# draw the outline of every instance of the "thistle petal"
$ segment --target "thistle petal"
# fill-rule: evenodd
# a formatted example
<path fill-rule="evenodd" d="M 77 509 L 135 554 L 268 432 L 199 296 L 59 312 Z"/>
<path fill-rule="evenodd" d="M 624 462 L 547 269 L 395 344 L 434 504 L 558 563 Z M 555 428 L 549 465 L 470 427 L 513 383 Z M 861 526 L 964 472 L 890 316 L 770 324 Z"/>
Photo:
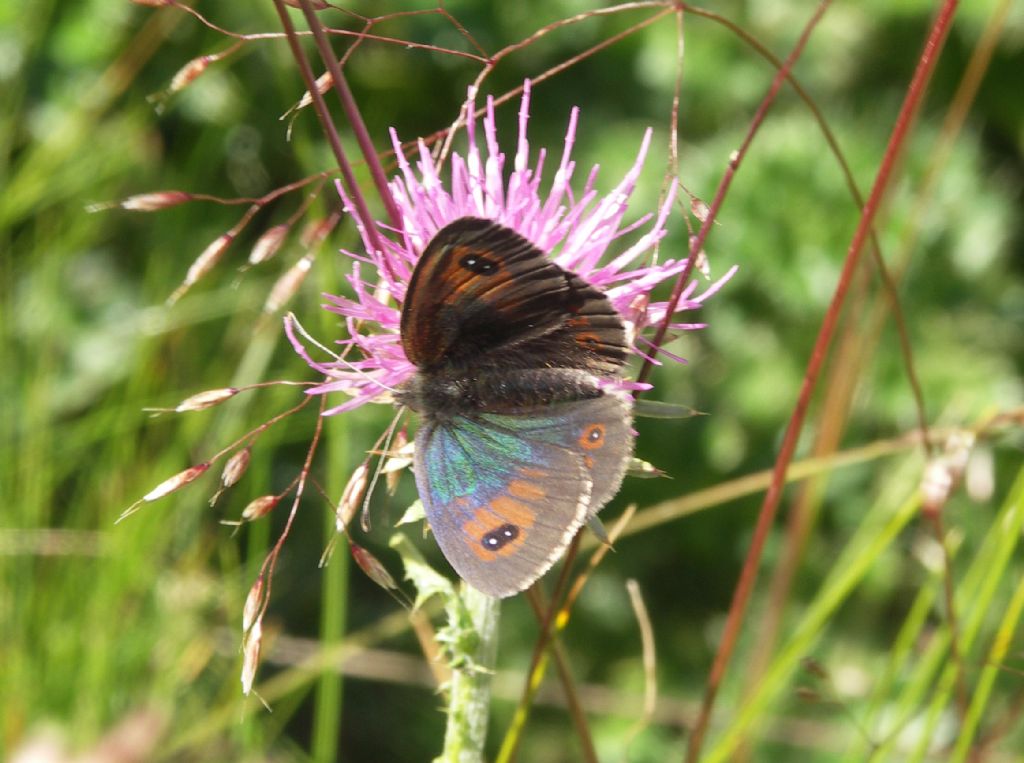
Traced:
<path fill-rule="evenodd" d="M 411 163 L 395 130 L 390 131 L 399 169 L 389 186 L 403 223 L 400 234 L 386 223 L 376 223 L 380 249 L 373 249 L 369 233 L 340 185 L 344 211 L 353 216 L 364 245 L 364 252 L 343 252 L 354 261 L 349 279 L 355 298 L 326 294 L 324 308 L 344 318 L 349 334 L 337 342 L 344 349 L 336 354 L 323 348 L 325 358 L 315 360 L 306 342 L 299 339 L 291 320 L 286 320 L 286 333 L 297 353 L 326 380 L 306 391 L 310 394 L 345 393 L 350 399 L 325 411 L 325 416 L 351 410 L 371 401 L 391 401 L 391 393 L 417 370 L 404 355 L 399 335 L 401 307 L 416 261 L 431 238 L 447 224 L 463 216 L 484 217 L 516 230 L 564 267 L 605 292 L 626 321 L 636 355 L 650 358 L 650 345 L 640 334 L 645 328 L 666 319 L 666 302 L 650 302 L 649 295 L 656 285 L 676 277 L 687 268 L 687 257 L 658 263 L 654 258 L 665 235 L 678 188 L 673 182 L 658 210 L 627 224 L 623 223 L 651 144 L 652 130 L 645 131 L 632 166 L 610 192 L 601 195 L 597 188 L 598 167 L 591 168 L 580 192 L 573 193 L 572 180 L 576 167 L 571 155 L 581 117 L 578 107 L 571 110 L 558 165 L 546 193 L 541 187 L 546 151 L 538 148 L 532 161 L 528 133 L 532 84 L 525 82 L 518 117 L 518 132 L 511 170 L 505 180 L 506 157 L 500 146 L 493 98 L 486 103 L 481 142 L 475 118 L 475 92 L 471 89 L 463 110 L 468 148 L 465 153 L 451 152 L 450 179 L 446 185 L 428 147 L 421 140 Z M 735 268 L 697 294 L 698 281 L 691 282 L 684 290 L 673 315 L 697 308 L 735 273 Z M 622 238 L 633 241 L 609 261 L 606 255 Z M 671 327 L 683 331 L 704 326 L 696 322 L 674 321 Z M 623 380 L 621 389 L 647 389 L 648 385 Z M 377 282 L 363 280 L 363 265 L 370 269 Z M 661 350 L 663 358 L 683 360 Z"/>

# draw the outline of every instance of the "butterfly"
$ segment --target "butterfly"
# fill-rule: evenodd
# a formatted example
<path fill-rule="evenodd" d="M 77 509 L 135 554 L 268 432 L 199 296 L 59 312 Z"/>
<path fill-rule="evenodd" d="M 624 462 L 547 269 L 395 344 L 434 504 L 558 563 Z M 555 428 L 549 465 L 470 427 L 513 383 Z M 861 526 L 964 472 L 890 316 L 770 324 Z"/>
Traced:
<path fill-rule="evenodd" d="M 412 273 L 403 304 L 400 328 L 403 351 L 418 370 L 396 394 L 396 401 L 418 413 L 421 421 L 415 440 L 414 475 L 428 522 L 445 557 L 464 580 L 486 594 L 504 598 L 527 588 L 556 562 L 580 527 L 616 494 L 632 456 L 632 398 L 607 383 L 622 377 L 628 350 L 624 321 L 601 291 L 563 268 L 519 233 L 489 220 L 465 216 L 446 225 L 427 244 Z"/>

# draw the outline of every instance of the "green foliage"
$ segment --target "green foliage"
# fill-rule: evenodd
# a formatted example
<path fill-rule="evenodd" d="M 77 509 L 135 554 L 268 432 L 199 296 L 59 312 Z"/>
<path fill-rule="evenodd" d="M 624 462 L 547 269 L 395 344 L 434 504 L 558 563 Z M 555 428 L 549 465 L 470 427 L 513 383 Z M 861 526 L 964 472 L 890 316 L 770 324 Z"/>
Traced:
<path fill-rule="evenodd" d="M 254 497 L 285 491 L 301 468 L 318 415 L 313 404 L 259 435 L 244 479 L 210 509 L 220 469 L 114 526 L 120 512 L 169 476 L 206 459 L 304 397 L 294 386 L 254 389 L 210 410 L 149 417 L 142 408 L 175 405 L 200 390 L 312 376 L 283 340 L 279 315 L 260 312 L 271 286 L 303 255 L 294 230 L 275 260 L 238 273 L 260 233 L 295 213 L 306 190 L 271 202 L 242 230 L 217 268 L 171 308 L 163 305 L 201 251 L 238 221 L 248 206 L 196 201 L 151 213 L 88 207 L 137 194 L 171 189 L 226 198 L 254 197 L 335 166 L 310 109 L 296 117 L 289 142 L 282 116 L 302 93 L 294 63 L 282 40 L 253 41 L 162 102 L 150 101 L 189 60 L 228 49 L 232 41 L 181 10 L 120 3 L 31 1 L 0 10 L 0 738 L 0 757 L 54 729 L 76 751 L 91 749 L 120 723 L 146 724 L 156 748 L 146 760 L 428 760 L 441 749 L 441 705 L 402 607 L 335 555 L 327 573 L 316 565 L 335 523 L 329 503 L 309 484 L 274 578 L 257 690 L 275 709 L 272 715 L 239 691 L 242 604 L 292 505 L 289 495 L 267 520 L 225 528 Z M 867 266 L 843 315 L 848 331 L 867 340 L 860 362 L 821 380 L 798 457 L 811 456 L 816 435 L 836 428 L 838 450 L 865 449 L 854 463 L 829 456 L 813 482 L 788 488 L 751 612 L 719 698 L 705 759 L 730 760 L 746 745 L 752 761 L 961 760 L 985 741 L 1007 759 L 1024 746 L 1020 713 L 1021 445 L 1024 277 L 1021 267 L 1024 110 L 1019 18 L 1008 22 L 965 124 L 945 153 L 943 125 L 966 65 L 998 3 L 965 3 L 876 228 L 882 254 L 894 274 L 930 425 L 968 429 L 1016 407 L 1018 418 L 984 430 L 973 452 L 964 489 L 943 510 L 962 675 L 953 656 L 944 564 L 917 498 L 925 460 L 908 437 L 918 422 L 896 331 L 875 266 Z M 649 531 L 624 535 L 594 573 L 561 637 L 600 760 L 660 761 L 681 758 L 765 485 L 734 482 L 771 466 L 860 213 L 807 105 L 784 88 L 741 167 L 706 247 L 714 276 L 739 263 L 739 273 L 698 316 L 709 325 L 667 346 L 690 361 L 657 369 L 653 397 L 710 414 L 689 419 L 639 419 L 638 453 L 673 479 L 631 480 L 603 516 L 609 526 L 627 503 L 679 511 Z M 656 136 L 631 217 L 653 208 L 663 187 L 677 54 L 674 20 L 669 16 L 536 85 L 530 143 L 557 155 L 571 105 L 581 106 L 577 167 L 601 164 L 598 186 L 607 189 L 631 162 L 646 125 Z M 862 192 L 872 183 L 934 8 L 918 0 L 833 6 L 794 72 L 829 121 Z M 688 14 L 679 125 L 679 176 L 693 194 L 709 202 L 775 70 L 722 25 Z M 364 41 L 345 70 L 378 148 L 388 148 L 389 126 L 405 141 L 449 126 L 480 64 L 434 51 Z M 482 89 L 499 95 L 641 21 L 648 10 L 588 18 L 502 60 Z M 445 3 L 447 10 L 491 53 L 596 3 Z M 388 422 L 389 408 L 369 406 L 326 422 L 312 474 L 332 502 Z M 521 596 L 504 606 L 489 751 L 495 752 L 520 694 L 539 626 Z M 319 309 L 320 291 L 344 292 L 350 262 L 335 250 L 359 248 L 353 225 L 346 219 L 320 249 L 313 273 L 286 307 L 320 337 L 339 336 L 343 326 Z M 577 760 L 582 755 L 552 669 L 521 740 L 520 761 Z M 730 4 L 719 11 L 781 57 L 790 49 L 810 10 L 804 3 Z M 416 496 L 405 476 L 395 497 L 374 493 L 365 545 L 399 578 L 401 559 L 388 545 L 395 521 Z M 400 16 L 373 28 L 381 36 L 472 52 L 472 47 L 440 14 Z M 659 702 L 653 717 L 642 719 L 641 636 L 623 583 L 639 580 L 655 640 Z M 792 556 L 784 525 L 804 489 L 814 510 L 793 588 L 781 604 L 769 598 L 769 577 Z M 194 4 L 223 29 L 247 33 L 279 31 L 272 4 Z M 778 615 L 781 635 L 756 683 L 748 684 L 766 612 Z M 661 256 L 685 252 L 687 230 L 677 213 Z M 857 377 L 849 412 L 827 406 L 828 395 Z M 321 218 L 339 207 L 329 183 L 308 213 Z M 355 10 L 377 15 L 433 5 L 362 3 Z M 515 106 L 500 112 L 506 148 L 514 140 Z M 735 489 L 680 509 L 687 496 L 712 487 Z M 431 541 L 414 539 L 429 564 L 446 569 Z M 324 23 L 355 30 L 361 24 L 329 10 Z M 809 676 L 808 656 L 824 669 Z"/>

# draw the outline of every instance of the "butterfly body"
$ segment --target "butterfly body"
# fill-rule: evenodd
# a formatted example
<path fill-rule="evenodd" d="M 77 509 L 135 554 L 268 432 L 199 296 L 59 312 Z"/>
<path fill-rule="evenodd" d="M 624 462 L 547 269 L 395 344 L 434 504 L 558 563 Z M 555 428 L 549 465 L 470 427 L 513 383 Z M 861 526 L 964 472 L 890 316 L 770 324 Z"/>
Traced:
<path fill-rule="evenodd" d="M 432 423 L 442 422 L 455 416 L 468 416 L 476 412 L 511 413 L 540 406 L 599 397 L 603 394 L 595 377 L 585 371 L 573 369 L 487 369 L 462 373 L 457 370 L 447 370 L 439 372 L 419 372 L 400 394 L 400 401 Z"/>
<path fill-rule="evenodd" d="M 413 470 L 430 526 L 447 559 L 464 579 L 484 593 L 504 597 L 526 588 L 555 562 L 582 523 L 596 512 L 617 492 L 632 452 L 631 399 L 607 383 L 621 375 L 627 353 L 622 320 L 602 292 L 562 268 L 516 232 L 487 220 L 463 217 L 442 228 L 428 244 L 414 270 L 403 307 L 401 330 L 403 349 L 419 370 L 397 394 L 397 400 L 421 415 Z"/>

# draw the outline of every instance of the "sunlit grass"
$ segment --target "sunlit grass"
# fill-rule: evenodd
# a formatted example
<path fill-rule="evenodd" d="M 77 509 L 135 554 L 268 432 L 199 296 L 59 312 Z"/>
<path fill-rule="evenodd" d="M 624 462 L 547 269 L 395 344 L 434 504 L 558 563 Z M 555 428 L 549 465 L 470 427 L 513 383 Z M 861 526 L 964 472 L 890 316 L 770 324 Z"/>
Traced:
<path fill-rule="evenodd" d="M 302 91 L 283 43 L 264 43 L 226 61 L 158 116 L 147 102 L 185 61 L 228 44 L 179 10 L 38 2 L 0 13 L 0 29 L 17 55 L 0 78 L 0 572 L 0 756 L 53 729 L 75 750 L 90 749 L 121 722 L 145 727 L 146 759 L 428 759 L 441 749 L 441 703 L 410 628 L 408 613 L 335 554 L 326 571 L 316 566 L 335 522 L 330 505 L 309 488 L 274 585 L 259 692 L 275 712 L 240 694 L 241 606 L 288 507 L 236 531 L 227 525 L 253 497 L 284 490 L 300 468 L 316 414 L 313 405 L 257 437 L 246 477 L 210 508 L 220 465 L 198 482 L 114 526 L 120 512 L 168 476 L 203 460 L 303 397 L 298 387 L 255 389 L 207 411 L 150 417 L 143 408 L 170 406 L 203 389 L 309 376 L 281 336 L 279 315 L 260 315 L 268 290 L 301 253 L 294 237 L 264 266 L 236 274 L 258 234 L 295 211 L 301 193 L 272 204 L 235 241 L 221 266 L 170 308 L 163 306 L 198 253 L 239 219 L 246 207 L 196 202 L 153 213 L 85 212 L 91 204 L 164 188 L 247 198 L 333 166 L 311 115 L 299 117 L 290 143 L 278 118 Z M 747 686 L 771 573 L 784 558 L 782 523 L 766 554 L 764 579 L 705 746 L 706 760 L 729 760 L 747 745 L 752 760 L 959 760 L 992 736 L 992 760 L 1008 760 L 1021 745 L 1019 659 L 1020 417 L 983 431 L 967 476 L 992 485 L 955 493 L 944 513 L 967 705 L 961 702 L 937 545 L 917 503 L 924 458 L 912 438 L 916 420 L 891 323 L 885 323 L 844 420 L 815 418 L 813 428 L 840 426 L 838 454 L 796 463 L 794 476 L 817 478 L 818 512 L 762 678 Z M 586 587 L 562 640 L 602 759 L 680 760 L 748 538 L 763 470 L 769 468 L 858 213 L 812 119 L 797 98 L 784 95 L 757 141 L 706 248 L 716 274 L 739 262 L 741 273 L 704 313 L 709 329 L 670 346 L 691 361 L 658 370 L 655 397 L 698 407 L 706 418 L 640 422 L 639 452 L 674 479 L 630 482 L 608 516 L 636 501 L 637 517 Z M 1019 78 L 1010 51 L 1000 51 L 922 219 L 914 205 L 919 178 L 933 166 L 938 124 L 983 20 L 974 7 L 958 31 L 879 231 L 884 255 L 899 253 L 911 230 L 920 229 L 901 295 L 931 423 L 964 429 L 1021 404 L 1020 303 L 1024 288 L 1018 263 L 1021 103 L 998 95 Z M 820 104 L 861 184 L 870 182 L 931 7 L 921 2 L 897 11 L 875 4 L 870 22 L 837 5 L 845 29 L 826 24 L 797 74 Z M 580 165 L 600 161 L 604 180 L 616 175 L 617 150 L 650 123 L 665 137 L 675 51 L 670 21 L 591 59 L 540 87 L 532 131 L 559 140 L 570 104 L 584 109 Z M 689 16 L 679 172 L 701 198 L 711 193 L 773 71 L 710 22 Z M 392 123 L 405 138 L 445 127 L 475 71 L 438 54 L 365 46 L 350 61 L 352 81 L 381 148 Z M 333 500 L 389 418 L 381 406 L 328 420 L 313 476 Z M 538 626 L 524 601 L 505 606 L 491 736 L 497 746 L 518 700 Z M 577 760 L 576 744 L 556 680 L 540 692 L 524 734 L 521 760 Z M 320 291 L 339 291 L 347 265 L 334 251 L 357 243 L 347 220 L 320 250 L 313 273 L 287 307 L 324 337 L 340 329 L 318 306 Z M 644 687 L 640 637 L 623 583 L 638 579 L 656 639 L 660 703 L 650 724 L 630 741 Z M 448 9 L 490 44 L 507 44 L 578 8 L 534 7 L 535 18 L 505 19 L 483 8 Z M 366 545 L 400 578 L 399 558 L 386 547 L 392 524 L 414 497 L 407 479 L 394 499 L 375 498 Z M 807 11 L 796 5 L 743 24 L 778 54 L 790 44 L 778 25 Z M 231 30 L 276 31 L 270 8 L 248 13 L 197 5 Z M 381 33 L 455 46 L 432 16 L 394 22 Z M 499 93 L 541 67 L 513 57 L 491 86 Z M 550 66 L 579 50 L 571 35 L 551 37 Z M 408 82 L 380 79 L 387 60 L 400 60 Z M 662 166 L 655 163 L 640 194 L 656 199 Z M 321 217 L 337 205 L 329 186 L 312 208 Z M 665 251 L 686 245 L 680 219 Z M 643 85 L 610 92 L 626 71 Z M 883 299 L 875 277 L 865 293 Z"/>

